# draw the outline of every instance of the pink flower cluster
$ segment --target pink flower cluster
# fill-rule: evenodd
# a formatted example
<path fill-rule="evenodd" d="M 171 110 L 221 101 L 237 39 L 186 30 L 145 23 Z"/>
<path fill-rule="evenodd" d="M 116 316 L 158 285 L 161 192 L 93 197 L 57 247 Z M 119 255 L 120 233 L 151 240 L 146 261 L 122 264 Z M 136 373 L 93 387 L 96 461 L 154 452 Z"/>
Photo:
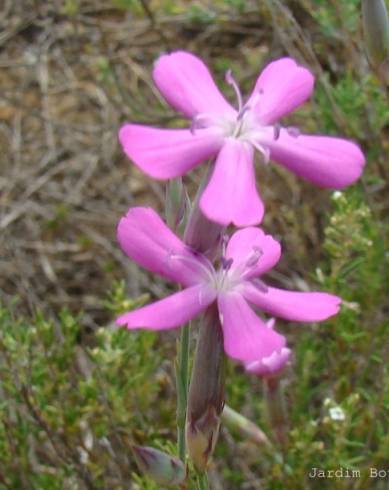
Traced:
<path fill-rule="evenodd" d="M 282 127 L 277 121 L 304 103 L 311 95 L 314 83 L 313 75 L 290 58 L 282 58 L 269 64 L 260 75 L 249 98 L 244 102 L 237 84 L 230 71 L 225 78 L 237 95 L 237 108 L 232 107 L 219 91 L 204 63 L 193 54 L 177 51 L 160 57 L 155 65 L 153 76 L 156 86 L 169 104 L 191 120 L 188 129 L 163 129 L 128 123 L 120 129 L 119 139 L 128 157 L 145 173 L 157 179 L 169 179 L 183 175 L 206 159 L 215 158 L 212 175 L 200 198 L 200 209 L 209 220 L 225 226 L 232 224 L 241 228 L 225 241 L 225 247 L 214 264 L 204 255 L 190 248 L 171 232 L 159 216 L 150 208 L 131 208 L 118 225 L 118 238 L 124 252 L 141 266 L 181 285 L 182 289 L 164 299 L 120 316 L 116 322 L 129 328 L 167 329 L 181 326 L 216 302 L 223 331 L 225 352 L 232 358 L 243 362 L 247 371 L 262 375 L 269 375 L 282 369 L 290 355 L 285 338 L 274 330 L 274 320 L 264 321 L 253 309 L 296 322 L 313 322 L 325 320 L 338 312 L 342 300 L 334 295 L 318 292 L 294 292 L 271 287 L 260 278 L 277 264 L 281 254 L 280 244 L 257 227 L 264 215 L 264 207 L 256 185 L 254 163 L 254 149 L 260 153 L 262 162 L 266 164 L 271 160 L 282 165 L 298 175 L 320 186 L 338 189 L 355 182 L 361 174 L 365 160 L 360 148 L 354 143 L 340 138 L 300 134 L 296 128 Z"/>

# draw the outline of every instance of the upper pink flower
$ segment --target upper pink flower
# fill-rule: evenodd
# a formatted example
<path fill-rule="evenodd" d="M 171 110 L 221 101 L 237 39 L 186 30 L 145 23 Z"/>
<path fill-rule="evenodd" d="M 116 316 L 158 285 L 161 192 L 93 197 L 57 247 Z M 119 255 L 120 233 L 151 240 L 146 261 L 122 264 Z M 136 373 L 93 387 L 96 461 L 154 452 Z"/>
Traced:
<path fill-rule="evenodd" d="M 259 77 L 249 99 L 244 103 L 238 87 L 228 71 L 227 80 L 234 88 L 238 101 L 237 109 L 233 108 L 220 93 L 204 63 L 197 57 L 187 52 L 179 51 L 160 56 L 155 65 L 153 75 L 155 84 L 169 104 L 192 120 L 191 127 L 187 129 L 163 129 L 127 123 L 120 129 L 119 138 L 124 150 L 131 160 L 148 175 L 160 179 L 170 179 L 184 174 L 204 160 L 216 156 L 213 173 L 200 201 L 201 210 L 209 219 L 224 225 L 248 226 L 258 224 L 263 217 L 264 207 L 256 188 L 253 160 L 254 149 L 260 150 L 265 162 L 272 159 L 300 176 L 322 186 L 337 189 L 353 183 L 361 174 L 365 160 L 360 148 L 353 142 L 335 137 L 303 135 L 294 129 L 281 128 L 277 121 L 304 103 L 311 95 L 314 83 L 313 75 L 290 58 L 282 58 L 267 65 Z"/>
<path fill-rule="evenodd" d="M 251 227 L 235 232 L 226 245 L 225 252 L 220 261 L 220 267 L 215 268 L 206 257 L 192 250 L 173 234 L 157 214 L 150 208 L 135 207 L 129 210 L 126 216 L 121 219 L 118 226 L 118 239 L 125 253 L 143 267 L 182 285 L 183 289 L 159 301 L 124 314 L 117 319 L 117 325 L 125 325 L 129 328 L 166 329 L 182 326 L 216 301 L 218 306 L 221 325 L 223 330 L 225 351 L 230 357 L 246 362 L 267 358 L 285 348 L 285 338 L 271 328 L 253 311 L 250 304 L 269 314 L 298 322 L 322 321 L 337 314 L 341 299 L 331 294 L 316 292 L 292 292 L 265 285 L 259 278 L 277 263 L 281 253 L 280 244 L 260 229 Z"/>

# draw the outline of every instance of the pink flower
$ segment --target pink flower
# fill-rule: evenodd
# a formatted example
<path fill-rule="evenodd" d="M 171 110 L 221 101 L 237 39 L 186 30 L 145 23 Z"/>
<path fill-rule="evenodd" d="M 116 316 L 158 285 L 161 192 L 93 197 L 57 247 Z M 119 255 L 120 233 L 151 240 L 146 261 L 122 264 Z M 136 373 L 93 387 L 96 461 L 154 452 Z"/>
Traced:
<path fill-rule="evenodd" d="M 184 174 L 203 161 L 211 157 L 216 157 L 213 173 L 200 201 L 200 207 L 207 218 L 223 225 L 250 226 L 260 222 L 264 212 L 264 207 L 256 188 L 253 160 L 254 148 L 261 153 L 265 162 L 272 159 L 300 176 L 320 186 L 338 189 L 350 184 L 360 177 L 365 161 L 363 154 L 357 145 L 345 139 L 323 136 L 303 135 L 295 129 L 282 128 L 277 121 L 304 103 L 313 91 L 314 77 L 307 69 L 297 65 L 293 59 L 283 58 L 268 64 L 257 80 L 253 92 L 244 104 L 239 89 L 229 71 L 226 79 L 234 88 L 238 101 L 238 108 L 234 109 L 220 93 L 204 63 L 197 57 L 187 52 L 178 51 L 160 56 L 155 65 L 153 75 L 155 84 L 169 104 L 192 120 L 190 129 L 163 129 L 127 123 L 120 130 L 119 139 L 128 157 L 147 174 L 158 179 L 170 179 Z"/>
<path fill-rule="evenodd" d="M 267 377 L 277 375 L 285 368 L 290 358 L 291 352 L 289 348 L 283 346 L 281 349 L 275 350 L 268 356 L 266 357 L 259 358 L 254 361 L 246 362 L 245 367 L 246 371 L 259 377 Z M 266 322 L 266 326 L 270 329 L 273 329 L 275 324 L 275 319 L 273 318 Z"/>
<path fill-rule="evenodd" d="M 281 253 L 280 244 L 260 229 L 251 227 L 240 230 L 233 234 L 225 248 L 219 267 L 215 268 L 206 257 L 192 250 L 173 234 L 157 214 L 150 208 L 135 207 L 130 209 L 125 217 L 120 220 L 118 227 L 118 239 L 124 252 L 140 265 L 153 272 L 182 285 L 183 289 L 161 300 L 122 315 L 117 320 L 117 325 L 125 325 L 130 329 L 141 328 L 160 330 L 182 326 L 216 301 L 223 331 L 225 352 L 232 358 L 249 362 L 268 357 L 285 347 L 285 338 L 274 331 L 252 310 L 252 305 L 267 313 L 297 322 L 311 322 L 324 320 L 338 313 L 341 299 L 333 295 L 317 292 L 291 292 L 265 285 L 259 278 L 277 263 Z"/>

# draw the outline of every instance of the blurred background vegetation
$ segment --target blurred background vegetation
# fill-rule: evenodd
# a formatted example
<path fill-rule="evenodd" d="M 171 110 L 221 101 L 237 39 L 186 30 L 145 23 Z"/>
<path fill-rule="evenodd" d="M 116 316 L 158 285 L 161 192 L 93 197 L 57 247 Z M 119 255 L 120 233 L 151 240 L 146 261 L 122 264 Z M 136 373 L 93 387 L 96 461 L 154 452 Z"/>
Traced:
<path fill-rule="evenodd" d="M 164 185 L 150 180 L 131 166 L 117 145 L 117 128 L 127 120 L 167 126 L 182 125 L 182 120 L 165 105 L 151 81 L 152 60 L 168 49 L 189 49 L 206 60 L 231 101 L 234 95 L 222 78 L 228 66 L 247 92 L 252 87 L 262 66 L 271 59 L 290 54 L 316 74 L 316 89 L 311 101 L 286 121 L 306 132 L 337 134 L 359 141 L 369 159 L 362 181 L 342 193 L 316 189 L 276 166 L 258 166 L 258 182 L 268 209 L 263 227 L 282 241 L 284 256 L 269 281 L 286 288 L 328 290 L 345 298 L 341 314 L 325 324 L 300 326 L 278 322 L 295 354 L 284 379 L 290 422 L 290 441 L 285 451 L 256 446 L 223 428 L 209 477 L 212 489 L 386 489 L 389 484 L 389 328 L 388 180 L 389 114 L 386 93 L 368 67 L 362 37 L 359 0 L 213 0 L 107 0 L 3 1 L 0 17 L 0 302 L 0 489 L 158 489 L 155 484 L 137 476 L 130 448 L 132 443 L 151 445 L 174 453 L 175 432 L 174 356 L 176 332 L 161 333 L 117 331 L 112 325 L 116 313 L 163 295 L 168 287 L 131 263 L 120 251 L 115 239 L 116 222 L 130 205 L 148 204 L 163 211 Z M 227 363 L 227 403 L 257 423 L 269 434 L 260 383 L 244 374 L 239 366 Z M 307 476 L 312 467 L 360 469 L 362 478 L 312 480 Z M 369 478 L 369 467 L 387 469 L 388 478 Z M 196 172 L 185 178 L 189 189 L 194 190 L 200 178 Z"/>

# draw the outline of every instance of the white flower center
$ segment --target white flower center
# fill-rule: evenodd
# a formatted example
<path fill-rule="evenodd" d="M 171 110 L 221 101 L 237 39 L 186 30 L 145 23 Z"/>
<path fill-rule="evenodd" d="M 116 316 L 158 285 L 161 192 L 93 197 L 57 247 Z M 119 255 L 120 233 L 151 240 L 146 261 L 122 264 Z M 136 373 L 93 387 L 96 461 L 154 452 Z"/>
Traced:
<path fill-rule="evenodd" d="M 263 292 L 267 292 L 267 286 L 258 278 L 252 278 L 248 277 L 252 271 L 256 266 L 262 255 L 261 249 L 257 246 L 253 246 L 252 249 L 245 258 L 236 264 L 232 258 L 227 259 L 225 255 L 226 241 L 222 245 L 222 257 L 220 260 L 220 266 L 216 269 L 210 261 L 202 255 L 191 252 L 187 254 L 176 253 L 170 252 L 167 257 L 167 266 L 172 269 L 176 268 L 176 264 L 180 262 L 185 265 L 186 269 L 193 274 L 193 284 L 200 283 L 206 284 L 218 294 L 223 293 L 230 292 L 236 289 L 247 280 L 255 287 Z"/>
<path fill-rule="evenodd" d="M 258 90 L 245 105 L 238 85 L 232 75 L 231 70 L 228 70 L 226 74 L 226 80 L 233 88 L 235 92 L 237 100 L 237 110 L 232 114 L 224 115 L 220 115 L 209 113 L 199 113 L 193 118 L 191 128 L 192 134 L 197 129 L 214 127 L 218 129 L 225 138 L 233 138 L 242 142 L 248 143 L 258 150 L 262 154 L 264 163 L 268 163 L 270 158 L 270 150 L 267 143 L 270 139 L 278 140 L 282 127 L 278 124 L 270 125 L 262 124 L 258 116 L 256 109 L 260 101 L 262 94 Z M 291 127 L 293 128 L 285 128 L 292 137 L 299 137 L 299 129 Z"/>

